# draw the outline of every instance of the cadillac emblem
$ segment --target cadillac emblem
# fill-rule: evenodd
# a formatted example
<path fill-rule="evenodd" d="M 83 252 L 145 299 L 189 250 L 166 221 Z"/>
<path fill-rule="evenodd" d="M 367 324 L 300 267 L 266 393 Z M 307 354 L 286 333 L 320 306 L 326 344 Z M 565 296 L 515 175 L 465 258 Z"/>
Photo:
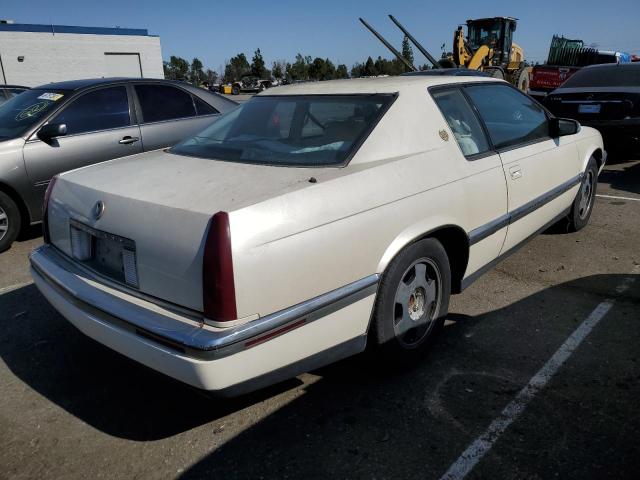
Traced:
<path fill-rule="evenodd" d="M 443 129 L 441 129 L 440 131 L 439 129 L 439 134 L 440 138 L 444 141 L 448 141 L 449 140 L 449 136 L 447 132 Z"/>
<path fill-rule="evenodd" d="M 101 218 L 103 214 L 105 209 L 105 205 L 103 201 L 97 201 L 93 209 L 93 213 L 95 220 L 99 220 Z"/>

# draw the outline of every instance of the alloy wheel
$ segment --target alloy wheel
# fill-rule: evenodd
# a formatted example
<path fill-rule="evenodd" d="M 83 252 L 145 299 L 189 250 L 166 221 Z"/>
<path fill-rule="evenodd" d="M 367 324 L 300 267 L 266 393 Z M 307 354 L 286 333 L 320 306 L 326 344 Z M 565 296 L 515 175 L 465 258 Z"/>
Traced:
<path fill-rule="evenodd" d="M 7 233 L 9 229 L 9 218 L 7 214 L 4 209 L 0 206 L 0 241 L 4 238 Z"/>
<path fill-rule="evenodd" d="M 581 187 L 581 196 L 580 201 L 578 207 L 578 214 L 580 219 L 584 219 L 588 214 L 590 210 L 593 199 L 594 187 L 594 173 L 590 170 L 586 172 L 586 176 L 584 181 Z"/>
<path fill-rule="evenodd" d="M 428 258 L 422 258 L 412 263 L 404 273 L 396 289 L 394 309 L 394 332 L 397 339 L 405 349 L 413 349 L 420 345 L 428 336 L 435 324 L 439 313 L 442 294 L 442 283 L 440 270 L 434 261 Z"/>

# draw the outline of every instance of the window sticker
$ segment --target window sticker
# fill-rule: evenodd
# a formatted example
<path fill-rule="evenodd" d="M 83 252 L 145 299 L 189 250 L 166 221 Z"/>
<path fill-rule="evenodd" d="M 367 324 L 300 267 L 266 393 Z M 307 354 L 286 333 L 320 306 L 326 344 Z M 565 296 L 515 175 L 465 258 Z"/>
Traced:
<path fill-rule="evenodd" d="M 36 98 L 43 100 L 57 101 L 63 97 L 65 95 L 58 93 L 50 92 L 46 92 Z"/>
<path fill-rule="evenodd" d="M 50 104 L 44 101 L 32 105 L 22 110 L 15 118 L 16 121 L 19 121 L 34 117 L 47 108 Z"/>

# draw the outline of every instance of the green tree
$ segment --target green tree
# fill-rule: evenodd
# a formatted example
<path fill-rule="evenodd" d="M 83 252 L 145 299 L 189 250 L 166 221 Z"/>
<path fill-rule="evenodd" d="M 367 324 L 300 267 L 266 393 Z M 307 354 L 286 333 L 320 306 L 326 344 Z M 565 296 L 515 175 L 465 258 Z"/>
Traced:
<path fill-rule="evenodd" d="M 234 82 L 239 80 L 243 75 L 250 73 L 251 67 L 244 53 L 240 53 L 229 60 L 225 67 L 224 81 L 228 83 Z"/>
<path fill-rule="evenodd" d="M 409 39 L 405 34 L 402 44 L 402 56 L 412 64 L 414 63 L 414 59 L 413 52 L 411 45 L 409 41 Z M 408 67 L 407 67 L 403 65 L 406 71 L 409 71 Z"/>
<path fill-rule="evenodd" d="M 336 74 L 336 70 L 334 65 L 328 58 L 324 59 L 317 57 L 313 61 L 309 66 L 309 78 L 316 80 L 330 80 L 335 78 Z"/>
<path fill-rule="evenodd" d="M 191 63 L 189 74 L 189 78 L 192 83 L 197 86 L 201 84 L 205 79 L 205 75 L 202 62 L 198 58 L 194 58 Z"/>
<path fill-rule="evenodd" d="M 375 66 L 373 59 L 369 56 L 364 66 L 363 73 L 364 76 L 376 76 L 379 74 Z"/>
<path fill-rule="evenodd" d="M 164 66 L 164 70 L 165 78 L 172 80 L 187 80 L 189 73 L 189 65 L 188 61 L 180 57 L 171 56 L 169 61 Z"/>
<path fill-rule="evenodd" d="M 349 75 L 346 64 L 339 64 L 336 69 L 336 73 L 335 78 L 340 79 L 350 78 L 349 77 Z"/>
<path fill-rule="evenodd" d="M 259 48 L 255 52 L 250 66 L 251 70 L 251 74 L 261 79 L 265 79 L 270 76 L 270 72 L 266 68 L 265 63 L 263 57 Z"/>
<path fill-rule="evenodd" d="M 363 76 L 364 74 L 364 65 L 358 62 L 353 65 L 351 70 L 350 75 L 353 78 L 358 78 Z"/>
<path fill-rule="evenodd" d="M 312 61 L 311 56 L 304 56 L 299 53 L 296 56 L 295 62 L 287 65 L 286 72 L 287 78 L 291 80 L 309 80 L 309 68 Z"/>
<path fill-rule="evenodd" d="M 210 69 L 207 69 L 205 73 L 206 80 L 209 84 L 210 85 L 217 83 L 219 76 L 217 72 Z"/>
<path fill-rule="evenodd" d="M 279 81 L 281 81 L 285 76 L 286 67 L 287 63 L 283 60 L 278 60 L 273 62 L 272 67 L 272 74 L 275 79 Z"/>

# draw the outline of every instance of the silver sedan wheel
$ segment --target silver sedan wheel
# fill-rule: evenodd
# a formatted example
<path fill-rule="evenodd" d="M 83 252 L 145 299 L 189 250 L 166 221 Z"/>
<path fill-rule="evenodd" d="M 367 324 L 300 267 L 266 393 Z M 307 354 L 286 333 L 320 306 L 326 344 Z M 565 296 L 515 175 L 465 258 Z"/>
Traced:
<path fill-rule="evenodd" d="M 582 219 L 586 218 L 590 210 L 593 199 L 594 175 L 593 171 L 588 170 L 584 181 L 581 187 L 581 196 L 580 201 L 578 207 L 578 214 L 581 220 Z"/>
<path fill-rule="evenodd" d="M 434 326 L 439 313 L 442 294 L 442 283 L 440 271 L 435 262 L 428 258 L 421 258 L 413 263 L 405 272 L 396 290 L 394 314 L 394 334 L 403 347 L 408 349 L 415 348 L 426 339 Z"/>
<path fill-rule="evenodd" d="M 9 218 L 7 214 L 1 206 L 0 208 L 0 240 L 2 240 L 6 235 L 9 229 Z"/>

